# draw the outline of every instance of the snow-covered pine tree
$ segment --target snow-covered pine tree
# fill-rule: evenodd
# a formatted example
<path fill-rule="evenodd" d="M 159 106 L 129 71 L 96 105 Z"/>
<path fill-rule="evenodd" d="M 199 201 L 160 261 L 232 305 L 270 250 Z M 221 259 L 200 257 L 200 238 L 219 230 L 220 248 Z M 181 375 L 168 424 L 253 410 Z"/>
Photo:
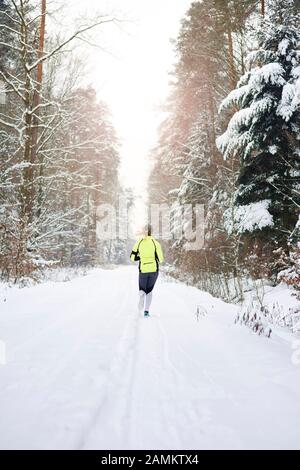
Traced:
<path fill-rule="evenodd" d="M 240 80 L 237 88 L 230 93 L 221 105 L 221 110 L 230 106 L 236 106 L 240 109 L 235 112 L 228 125 L 226 132 L 216 140 L 219 148 L 227 159 L 233 156 L 239 156 L 241 164 L 234 201 L 235 205 L 234 217 L 229 210 L 225 215 L 228 229 L 247 236 L 246 250 L 256 246 L 260 253 L 272 255 L 274 248 L 282 247 L 287 248 L 289 235 L 294 228 L 299 210 L 300 142 L 300 49 L 299 9 L 295 8 L 296 2 L 292 0 L 271 0 L 268 5 L 268 13 L 262 21 L 256 33 L 257 47 L 248 56 L 249 70 Z"/>

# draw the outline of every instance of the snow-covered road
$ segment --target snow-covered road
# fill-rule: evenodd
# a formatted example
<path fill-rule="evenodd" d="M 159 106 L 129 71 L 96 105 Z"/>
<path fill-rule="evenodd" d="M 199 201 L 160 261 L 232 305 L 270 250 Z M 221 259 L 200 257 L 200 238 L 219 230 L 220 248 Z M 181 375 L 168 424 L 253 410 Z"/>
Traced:
<path fill-rule="evenodd" d="M 300 365 L 293 365 L 291 358 L 293 352 L 289 338 L 274 335 L 269 339 L 256 336 L 244 327 L 234 325 L 233 321 L 237 308 L 196 289 L 161 277 L 155 289 L 151 318 L 147 319 L 138 316 L 136 303 L 137 269 L 129 266 L 113 270 L 92 270 L 87 276 L 76 278 L 68 282 L 50 282 L 26 289 L 10 289 L 0 300 L 0 339 L 6 343 L 7 365 L 0 365 L 0 449 L 195 449 L 300 448 Z M 197 319 L 195 314 L 198 305 L 205 309 L 206 315 Z"/>

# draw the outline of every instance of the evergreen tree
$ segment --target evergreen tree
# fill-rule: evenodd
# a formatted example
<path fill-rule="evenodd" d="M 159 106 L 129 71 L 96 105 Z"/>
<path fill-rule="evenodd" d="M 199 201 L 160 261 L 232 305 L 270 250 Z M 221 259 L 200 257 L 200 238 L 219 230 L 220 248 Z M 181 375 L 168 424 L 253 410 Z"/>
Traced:
<path fill-rule="evenodd" d="M 225 127 L 229 114 L 218 115 L 219 104 L 236 84 L 238 76 L 244 69 L 244 57 L 247 45 L 246 37 L 247 33 L 246 23 L 256 8 L 258 2 L 254 0 L 232 1 L 205 0 L 192 3 L 183 21 L 176 45 L 177 61 L 173 74 L 172 92 L 166 107 L 168 115 L 160 130 L 158 147 L 154 151 L 155 166 L 150 178 L 150 186 L 151 201 L 173 203 L 173 214 L 178 214 L 183 204 L 204 204 L 206 211 L 206 231 L 204 248 L 195 252 L 188 252 L 184 249 L 185 243 L 184 236 L 176 242 L 176 250 L 170 249 L 169 257 L 176 253 L 174 263 L 179 271 L 191 273 L 204 289 L 212 289 L 216 295 L 221 293 L 217 291 L 219 283 L 215 276 L 222 276 L 236 273 L 236 252 L 235 248 L 238 244 L 235 238 L 229 238 L 224 227 L 223 213 L 231 204 L 231 195 L 238 164 L 235 159 L 224 161 L 216 146 L 216 137 Z"/>
<path fill-rule="evenodd" d="M 233 116 L 229 123 L 227 130 L 218 140 L 218 145 L 226 159 L 238 154 L 241 163 L 235 200 L 236 211 L 233 221 L 230 213 L 225 214 L 230 229 L 249 236 L 251 240 L 251 246 L 256 245 L 261 253 L 263 248 L 271 253 L 274 247 L 287 246 L 288 238 L 296 223 L 299 210 L 300 140 L 300 96 L 299 92 L 300 64 L 300 51 L 299 10 L 295 8 L 295 2 L 291 0 L 272 0 L 269 5 L 268 15 L 263 20 L 256 34 L 258 47 L 247 56 L 251 68 L 240 80 L 237 89 L 231 92 L 221 105 L 223 109 L 231 105 L 238 106 L 239 110 Z"/>

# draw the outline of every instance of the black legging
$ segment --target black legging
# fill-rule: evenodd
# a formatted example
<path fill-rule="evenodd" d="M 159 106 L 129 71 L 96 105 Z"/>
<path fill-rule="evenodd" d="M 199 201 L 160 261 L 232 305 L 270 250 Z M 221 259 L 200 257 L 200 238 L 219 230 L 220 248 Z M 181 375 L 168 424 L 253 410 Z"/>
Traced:
<path fill-rule="evenodd" d="M 158 270 L 157 272 L 143 273 L 139 272 L 139 291 L 143 291 L 147 294 L 151 292 L 152 292 L 153 289 L 158 277 Z"/>

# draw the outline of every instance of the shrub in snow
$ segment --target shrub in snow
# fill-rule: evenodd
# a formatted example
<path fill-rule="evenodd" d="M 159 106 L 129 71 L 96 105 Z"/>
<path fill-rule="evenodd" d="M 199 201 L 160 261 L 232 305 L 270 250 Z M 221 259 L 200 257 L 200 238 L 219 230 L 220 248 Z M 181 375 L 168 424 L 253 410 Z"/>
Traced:
<path fill-rule="evenodd" d="M 267 307 L 263 306 L 256 302 L 252 301 L 242 308 L 235 319 L 235 323 L 237 323 L 245 325 L 253 331 L 259 335 L 264 335 L 270 338 L 272 331 L 268 324 L 266 320 Z"/>
<path fill-rule="evenodd" d="M 200 318 L 201 317 L 205 317 L 207 315 L 207 311 L 203 306 L 199 305 L 197 307 L 196 314 L 196 318 L 198 322 Z"/>
<path fill-rule="evenodd" d="M 288 285 L 294 288 L 294 295 L 296 295 L 298 300 L 300 300 L 300 215 L 298 221 L 293 231 L 290 236 L 290 249 L 288 254 L 282 254 L 281 259 L 281 268 L 278 274 L 278 280 L 284 282 Z M 300 310 L 300 304 L 299 306 L 299 312 Z"/>
<path fill-rule="evenodd" d="M 266 310 L 265 314 L 269 322 L 275 325 L 281 326 L 282 327 L 291 329 L 295 333 L 300 331 L 300 308 L 296 307 L 289 307 L 287 310 L 284 305 L 280 305 L 278 302 L 271 304 L 273 305 Z"/>
<path fill-rule="evenodd" d="M 289 256 L 287 258 L 288 267 L 285 269 L 279 272 L 278 277 L 279 280 L 284 282 L 295 289 L 295 294 L 300 301 L 300 248 L 295 248 L 289 252 Z M 300 305 L 299 310 L 300 312 Z"/>

